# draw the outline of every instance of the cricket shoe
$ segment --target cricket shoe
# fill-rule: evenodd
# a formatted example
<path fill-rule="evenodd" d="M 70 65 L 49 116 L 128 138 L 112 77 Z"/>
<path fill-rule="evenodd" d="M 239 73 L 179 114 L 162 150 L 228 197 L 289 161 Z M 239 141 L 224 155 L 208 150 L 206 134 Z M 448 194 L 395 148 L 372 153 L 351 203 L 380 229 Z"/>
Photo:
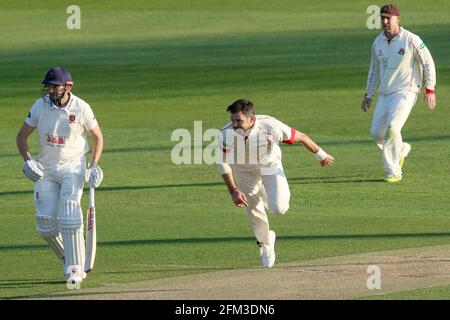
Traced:
<path fill-rule="evenodd" d="M 83 272 L 82 278 L 83 280 L 87 278 L 87 273 L 85 272 Z M 70 273 L 68 273 L 64 272 L 64 275 L 67 280 L 70 276 Z"/>
<path fill-rule="evenodd" d="M 71 273 L 68 268 L 66 271 L 64 259 L 63 257 L 63 272 L 66 279 L 68 279 L 70 277 Z M 83 280 L 86 279 L 87 275 L 87 273 L 83 271 L 83 275 L 82 276 Z"/>
<path fill-rule="evenodd" d="M 67 286 L 67 288 L 71 290 L 76 289 L 81 289 L 81 284 L 84 278 L 83 275 L 84 272 L 81 270 L 80 266 L 76 265 L 72 265 L 67 268 L 66 273 L 67 274 L 69 275 L 66 282 Z"/>
<path fill-rule="evenodd" d="M 270 230 L 269 231 L 269 239 L 270 243 L 269 244 L 265 244 L 257 241 L 257 243 L 260 248 L 260 256 L 262 260 L 262 263 L 265 268 L 272 268 L 275 262 L 275 245 L 276 235 L 274 231 Z"/>
<path fill-rule="evenodd" d="M 392 176 L 388 176 L 384 178 L 385 183 L 386 182 L 395 183 L 401 181 L 402 177 Z"/>
<path fill-rule="evenodd" d="M 404 143 L 404 148 L 403 157 L 401 158 L 399 163 L 401 168 L 403 167 L 406 157 L 408 156 L 411 150 L 411 145 L 407 143 Z"/>

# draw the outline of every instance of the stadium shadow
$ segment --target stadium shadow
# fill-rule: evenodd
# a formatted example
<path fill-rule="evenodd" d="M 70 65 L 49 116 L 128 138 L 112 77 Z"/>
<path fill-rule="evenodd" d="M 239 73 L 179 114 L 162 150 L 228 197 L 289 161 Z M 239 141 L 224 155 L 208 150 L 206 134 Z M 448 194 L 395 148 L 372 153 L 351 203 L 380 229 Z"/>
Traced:
<path fill-rule="evenodd" d="M 31 188 L 30 190 L 14 191 L 10 191 L 0 192 L 0 198 L 1 196 L 18 195 L 24 195 L 33 194 L 33 190 Z"/>
<path fill-rule="evenodd" d="M 105 295 L 105 300 L 107 295 L 117 295 L 122 293 L 126 294 L 134 293 L 138 293 L 161 292 L 184 291 L 186 289 L 161 289 L 159 290 L 129 290 L 125 291 L 107 292 L 99 292 L 71 293 L 51 294 L 35 295 L 17 296 L 6 298 L 6 300 L 19 299 L 27 299 L 31 298 L 36 299 L 62 298 L 67 297 L 77 297 L 95 295 Z"/>
<path fill-rule="evenodd" d="M 195 187 L 201 187 L 220 186 L 225 184 L 222 182 L 205 182 L 203 183 L 197 183 L 175 184 L 169 184 L 155 185 L 133 186 L 125 186 L 109 187 L 99 188 L 98 191 L 113 191 L 132 190 L 153 189 L 170 188 L 174 188 Z"/>
<path fill-rule="evenodd" d="M 140 147 L 118 148 L 108 148 L 104 149 L 102 153 L 120 153 L 141 152 L 154 152 L 167 151 L 172 149 L 173 147 L 172 145 L 169 145 L 165 146 L 158 146 Z M 0 153 L 0 158 L 19 157 L 18 153 L 2 153 L 1 155 Z"/>
<path fill-rule="evenodd" d="M 277 240 L 295 240 L 304 241 L 327 240 L 348 240 L 371 239 L 407 238 L 422 238 L 445 237 L 450 237 L 450 232 L 429 232 L 427 233 L 408 233 L 364 234 L 320 235 L 279 236 L 277 236 Z M 191 238 L 169 239 L 148 239 L 105 241 L 97 243 L 100 246 L 129 246 L 152 245 L 183 244 L 232 242 L 255 241 L 254 237 L 245 236 L 247 237 L 226 237 L 204 238 Z M 46 249 L 47 245 L 30 245 L 4 245 L 0 246 L 0 251 L 15 250 L 25 250 Z"/>
<path fill-rule="evenodd" d="M 201 182 L 197 183 L 171 184 L 152 185 L 134 186 L 122 186 L 100 187 L 95 191 L 99 192 L 117 191 L 134 190 L 156 189 L 169 188 L 201 187 L 223 186 L 225 184 L 222 182 Z M 347 177 L 330 177 L 316 177 L 288 178 L 289 183 L 296 184 L 300 184 L 337 183 L 360 183 L 367 182 L 365 183 L 376 182 L 381 182 L 384 180 L 378 179 L 356 179 L 334 180 L 329 179 L 336 179 L 349 178 Z M 0 196 L 17 195 L 24 195 L 33 194 L 33 190 L 24 190 L 20 191 L 10 191 L 0 192 Z M 89 188 L 85 187 L 85 192 L 87 192 Z M 304 182 L 304 180 L 312 180 L 309 182 Z"/>
<path fill-rule="evenodd" d="M 450 237 L 450 232 L 443 232 L 441 233 L 404 233 L 394 234 L 396 233 L 388 234 L 359 234 L 337 235 L 316 235 L 294 236 L 277 236 L 277 240 L 297 240 L 301 241 L 322 240 L 341 240 L 364 239 L 371 238 L 375 239 L 382 238 L 384 239 L 389 238 L 408 238 L 421 237 L 419 238 L 428 237 Z M 145 245 L 175 244 L 209 243 L 230 242 L 250 241 L 254 241 L 255 237 L 219 237 L 215 238 L 195 238 L 173 239 L 159 239 L 137 240 L 111 241 L 100 243 L 100 245 L 109 246 Z"/>
<path fill-rule="evenodd" d="M 198 183 L 176 184 L 153 185 L 133 186 L 123 186 L 103 187 L 99 187 L 95 192 L 119 191 L 128 190 L 138 190 L 151 189 L 172 188 L 195 187 L 203 187 L 218 186 L 223 185 L 223 182 L 214 182 L 208 183 Z M 12 191 L 0 192 L 0 196 L 13 195 L 22 195 L 33 194 L 33 190 L 25 190 L 21 191 Z M 85 187 L 85 192 L 87 192 L 89 188 Z"/>
<path fill-rule="evenodd" d="M 373 139 L 365 139 L 363 140 L 347 140 L 325 141 L 321 141 L 320 144 L 326 146 L 352 145 L 373 144 L 375 144 L 374 143 Z M 415 136 L 409 136 L 405 139 L 409 142 L 420 142 L 439 141 L 443 141 L 450 140 L 450 135 L 443 135 L 439 136 L 421 136 L 423 137 L 418 136 L 414 137 Z M 300 147 L 303 145 L 298 144 L 294 144 L 294 146 Z"/>
<path fill-rule="evenodd" d="M 35 280 L 13 279 L 6 279 L 4 280 L 0 280 L 0 289 L 17 288 L 30 288 L 38 286 L 46 285 L 59 284 L 65 283 L 65 281 L 57 280 Z"/>
<path fill-rule="evenodd" d="M 169 145 L 165 146 L 158 146 L 140 147 L 118 148 L 104 149 L 102 153 L 117 153 L 150 152 L 154 152 L 169 151 L 173 149 L 173 145 Z M 365 139 L 363 140 L 345 140 L 325 141 L 321 141 L 320 144 L 326 146 L 352 145 L 356 145 L 373 144 L 373 139 Z M 417 137 L 411 136 L 406 139 L 410 142 L 420 142 L 439 141 L 443 141 L 450 140 L 450 135 L 443 135 L 441 136 L 429 136 Z M 18 153 L 4 153 L 0 154 L 0 158 L 9 158 L 18 157 Z M 287 147 L 302 147 L 302 145 L 298 144 L 294 144 Z"/>
<path fill-rule="evenodd" d="M 371 183 L 376 182 L 374 183 L 382 182 L 384 183 L 383 179 L 356 179 L 358 178 L 351 179 L 348 177 L 312 177 L 306 178 L 301 177 L 297 178 L 288 178 L 289 185 L 290 184 L 328 184 L 351 183 Z M 350 179 L 348 179 L 338 180 L 331 180 L 335 178 L 340 179 L 344 178 L 348 178 Z M 311 180 L 305 182 L 304 180 Z"/>

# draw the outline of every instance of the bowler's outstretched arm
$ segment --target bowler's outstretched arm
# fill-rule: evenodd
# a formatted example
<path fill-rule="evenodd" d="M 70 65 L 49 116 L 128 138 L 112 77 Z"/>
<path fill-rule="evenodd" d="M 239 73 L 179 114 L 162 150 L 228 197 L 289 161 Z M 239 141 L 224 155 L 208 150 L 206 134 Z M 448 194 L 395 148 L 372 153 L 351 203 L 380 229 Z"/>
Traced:
<path fill-rule="evenodd" d="M 295 136 L 294 141 L 303 144 L 308 150 L 316 155 L 320 161 L 322 167 L 323 166 L 328 166 L 332 165 L 334 161 L 334 157 L 330 155 L 325 153 L 310 137 L 303 133 L 299 131 L 295 130 Z"/>

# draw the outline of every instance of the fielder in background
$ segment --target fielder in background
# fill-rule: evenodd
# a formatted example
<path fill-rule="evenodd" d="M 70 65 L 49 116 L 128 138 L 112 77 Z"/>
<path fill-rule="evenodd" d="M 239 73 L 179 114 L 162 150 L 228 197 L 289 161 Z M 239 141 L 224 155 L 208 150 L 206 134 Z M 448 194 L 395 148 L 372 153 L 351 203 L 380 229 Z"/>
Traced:
<path fill-rule="evenodd" d="M 402 168 L 405 159 L 411 151 L 411 146 L 402 140 L 401 131 L 420 93 L 424 76 L 426 86 L 424 99 L 429 109 L 434 110 L 436 102 L 434 90 L 436 82 L 436 75 L 435 66 L 431 54 L 420 37 L 408 31 L 399 25 L 400 21 L 400 10 L 394 5 L 390 4 L 382 7 L 380 13 L 384 32 L 376 37 L 372 47 L 372 57 L 368 75 L 367 90 L 360 109 L 365 113 L 369 109 L 376 90 L 379 86 L 379 96 L 372 120 L 371 133 L 382 152 L 384 161 L 385 177 L 385 182 L 399 182 L 402 178 Z"/>
<path fill-rule="evenodd" d="M 23 172 L 34 184 L 34 200 L 36 212 L 36 228 L 38 233 L 49 245 L 64 264 L 64 271 L 69 288 L 69 283 L 74 287 L 78 287 L 86 276 L 84 270 L 85 249 L 83 229 L 83 217 L 80 203 L 84 184 L 88 179 L 93 186 L 98 187 L 103 179 L 103 172 L 97 164 L 100 158 L 103 147 L 103 137 L 90 105 L 72 93 L 73 83 L 70 73 L 64 68 L 57 67 L 49 70 L 44 77 L 42 95 L 33 105 L 24 123 L 17 136 L 17 146 L 25 162 L 23 166 Z M 31 156 L 26 139 L 37 127 L 40 147 L 39 156 L 35 159 Z M 86 134 L 91 135 L 93 141 L 91 161 L 86 169 L 85 155 L 89 150 Z"/>
<path fill-rule="evenodd" d="M 292 144 L 296 142 L 301 143 L 319 159 L 322 166 L 328 166 L 334 163 L 334 158 L 319 148 L 315 142 L 306 135 L 269 116 L 255 115 L 255 107 L 251 101 L 243 99 L 236 101 L 229 106 L 227 110 L 231 115 L 231 122 L 221 129 L 219 137 L 218 164 L 220 171 L 235 205 L 243 208 L 252 227 L 260 249 L 260 256 L 264 267 L 271 268 L 275 261 L 275 242 L 276 236 L 275 232 L 269 229 L 269 224 L 265 209 L 277 215 L 283 215 L 289 209 L 290 193 L 289 187 L 281 161 L 281 150 L 278 143 Z"/>

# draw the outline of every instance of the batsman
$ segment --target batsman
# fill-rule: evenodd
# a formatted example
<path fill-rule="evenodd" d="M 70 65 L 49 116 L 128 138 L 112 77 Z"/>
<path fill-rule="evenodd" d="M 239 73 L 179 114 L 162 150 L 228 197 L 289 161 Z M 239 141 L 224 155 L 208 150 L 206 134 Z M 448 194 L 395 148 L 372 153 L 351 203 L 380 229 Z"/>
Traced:
<path fill-rule="evenodd" d="M 36 224 L 36 231 L 47 243 L 64 264 L 64 273 L 68 283 L 80 285 L 86 274 L 84 269 L 85 253 L 85 243 L 83 231 L 83 216 L 80 204 L 85 182 L 89 181 L 91 186 L 98 187 L 103 179 L 103 173 L 98 164 L 103 148 L 103 135 L 90 105 L 71 92 L 74 84 L 72 77 L 67 69 L 60 67 L 49 69 L 42 82 L 43 87 L 41 96 L 32 106 L 17 136 L 17 147 L 24 160 L 23 169 L 24 174 L 34 183 L 34 197 Z M 30 152 L 27 141 L 28 137 L 36 128 L 38 133 L 40 152 L 35 159 Z M 92 135 L 92 157 L 87 167 L 85 155 L 89 150 L 87 135 Z"/>

